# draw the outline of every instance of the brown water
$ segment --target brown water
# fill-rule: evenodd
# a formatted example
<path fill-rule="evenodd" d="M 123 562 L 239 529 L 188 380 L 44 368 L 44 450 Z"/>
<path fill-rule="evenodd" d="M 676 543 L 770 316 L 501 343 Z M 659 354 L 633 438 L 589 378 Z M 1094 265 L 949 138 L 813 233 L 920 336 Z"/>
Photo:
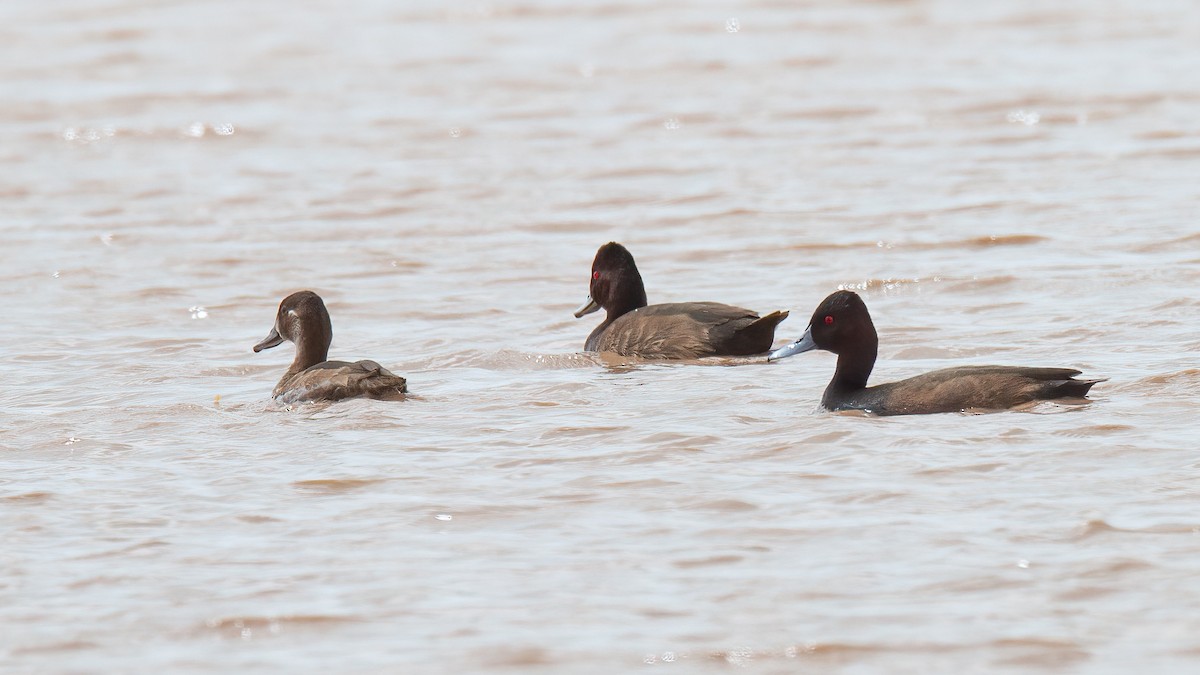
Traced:
<path fill-rule="evenodd" d="M 1200 662 L 1200 335 L 1200 15 L 1190 0 L 656 3 L 539 1 L 466 3 L 104 2 L 11 0 L 0 5 L 0 205 L 4 385 L 0 393 L 0 663 L 7 672 L 304 671 L 461 673 L 790 672 L 1191 672 Z M 881 419 L 816 412 L 834 357 L 820 352 L 775 364 L 606 366 L 578 352 L 598 317 L 574 320 L 596 246 L 615 238 L 637 255 L 652 301 L 719 300 L 764 311 L 791 308 L 778 342 L 798 337 L 817 301 L 839 286 L 863 292 L 882 335 L 878 382 L 962 362 L 1070 366 L 1106 378 L 1089 405 L 1041 404 L 1025 412 Z M 323 294 L 333 314 L 335 358 L 373 358 L 409 378 L 412 400 L 275 408 L 267 396 L 291 357 L 290 346 L 255 355 L 281 296 L 305 287 Z"/>

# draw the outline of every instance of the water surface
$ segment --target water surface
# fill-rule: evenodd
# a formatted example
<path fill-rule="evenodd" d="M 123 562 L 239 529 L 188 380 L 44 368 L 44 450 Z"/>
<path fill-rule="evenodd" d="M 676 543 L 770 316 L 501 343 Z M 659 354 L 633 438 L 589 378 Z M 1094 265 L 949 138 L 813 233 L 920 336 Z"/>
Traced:
<path fill-rule="evenodd" d="M 1200 141 L 1200 21 L 1190 2 L 707 2 L 259 3 L 14 1 L 0 7 L 4 105 L 0 107 L 0 282 L 5 302 L 0 427 L 0 662 L 15 672 L 273 671 L 558 673 L 683 672 L 1188 672 L 1200 657 L 1200 474 L 1195 417 L 1200 392 L 1198 171 Z M 778 341 L 798 337 L 817 302 L 839 286 L 863 293 L 881 334 L 877 382 L 964 362 L 1068 366 L 1105 378 L 1088 406 L 1041 404 L 1022 412 L 881 419 L 816 411 L 835 359 L 822 352 L 777 363 L 611 367 L 579 352 L 597 317 L 574 320 L 596 247 L 622 240 L 636 255 L 652 302 L 717 300 L 765 311 L 791 309 Z M 307 287 L 322 294 L 334 318 L 334 358 L 372 358 L 409 378 L 412 400 L 276 408 L 267 397 L 292 356 L 289 346 L 253 355 L 283 295 Z"/>

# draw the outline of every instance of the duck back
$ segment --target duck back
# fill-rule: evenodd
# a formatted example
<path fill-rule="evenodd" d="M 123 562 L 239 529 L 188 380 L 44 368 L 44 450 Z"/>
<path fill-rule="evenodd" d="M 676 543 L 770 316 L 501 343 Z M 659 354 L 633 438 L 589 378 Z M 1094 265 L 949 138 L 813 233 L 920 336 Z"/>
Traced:
<path fill-rule="evenodd" d="M 360 397 L 376 399 L 397 400 L 403 399 L 407 390 L 405 378 L 394 374 L 373 360 L 361 360 L 356 362 L 325 361 L 293 374 L 289 373 L 278 383 L 273 393 L 274 398 L 281 403 L 287 404 L 316 401 L 332 401 Z"/>
<path fill-rule="evenodd" d="M 786 311 L 776 311 L 762 317 L 751 310 L 713 302 L 694 302 L 690 303 L 669 303 L 646 306 L 624 314 L 608 324 L 598 327 L 589 337 L 585 346 L 586 350 L 649 358 L 688 359 L 709 356 L 739 356 L 763 353 L 771 348 L 776 326 L 788 316 Z"/>

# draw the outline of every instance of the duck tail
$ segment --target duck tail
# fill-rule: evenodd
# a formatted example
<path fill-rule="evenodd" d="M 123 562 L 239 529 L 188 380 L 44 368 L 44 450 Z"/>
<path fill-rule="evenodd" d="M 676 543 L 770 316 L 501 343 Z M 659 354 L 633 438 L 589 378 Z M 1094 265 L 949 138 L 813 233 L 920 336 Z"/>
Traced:
<path fill-rule="evenodd" d="M 768 351 L 774 341 L 774 335 L 777 325 L 788 317 L 789 311 L 774 311 L 757 319 L 741 328 L 737 332 L 740 339 L 752 348 L 745 354 L 754 354 Z"/>
<path fill-rule="evenodd" d="M 1102 382 L 1107 381 L 1108 378 L 1101 378 L 1081 379 L 1069 378 L 1071 379 L 1062 380 L 1055 389 L 1055 393 L 1060 397 L 1076 397 L 1081 398 L 1086 396 L 1093 385 Z"/>

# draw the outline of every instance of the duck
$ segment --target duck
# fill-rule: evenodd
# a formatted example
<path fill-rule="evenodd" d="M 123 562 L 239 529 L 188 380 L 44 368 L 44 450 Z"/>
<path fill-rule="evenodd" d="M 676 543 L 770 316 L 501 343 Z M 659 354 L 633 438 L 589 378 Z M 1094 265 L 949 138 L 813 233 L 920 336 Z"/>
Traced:
<path fill-rule="evenodd" d="M 801 338 L 768 354 L 768 361 L 774 361 L 819 348 L 838 355 L 836 370 L 822 397 L 821 406 L 830 411 L 858 410 L 877 415 L 903 415 L 1007 409 L 1034 401 L 1086 397 L 1092 386 L 1107 379 L 1075 379 L 1082 371 L 1066 368 L 984 365 L 945 368 L 899 381 L 868 387 L 867 382 L 877 359 L 878 336 L 864 301 L 855 292 L 840 290 L 825 298 L 818 306 Z"/>
<path fill-rule="evenodd" d="M 607 317 L 591 333 L 585 342 L 584 351 L 616 354 L 621 356 L 654 359 L 683 360 L 714 356 L 746 356 L 766 353 L 773 345 L 776 326 L 788 316 L 788 311 L 776 311 L 761 317 L 755 312 L 744 308 L 712 302 L 669 303 L 648 305 L 643 281 L 632 254 L 621 243 L 609 242 L 599 248 L 593 261 L 587 300 L 573 313 L 577 319 L 605 308 Z"/>
<path fill-rule="evenodd" d="M 277 312 L 274 326 L 264 340 L 252 346 L 255 353 L 278 346 L 286 340 L 296 344 L 296 358 L 272 391 L 272 398 L 282 404 L 322 401 L 335 401 L 357 397 L 396 400 L 403 399 L 407 390 L 406 379 L 394 374 L 372 360 L 349 362 L 327 360 L 332 334 L 331 318 L 323 301 L 315 292 L 305 290 L 293 293 L 282 300 Z"/>

